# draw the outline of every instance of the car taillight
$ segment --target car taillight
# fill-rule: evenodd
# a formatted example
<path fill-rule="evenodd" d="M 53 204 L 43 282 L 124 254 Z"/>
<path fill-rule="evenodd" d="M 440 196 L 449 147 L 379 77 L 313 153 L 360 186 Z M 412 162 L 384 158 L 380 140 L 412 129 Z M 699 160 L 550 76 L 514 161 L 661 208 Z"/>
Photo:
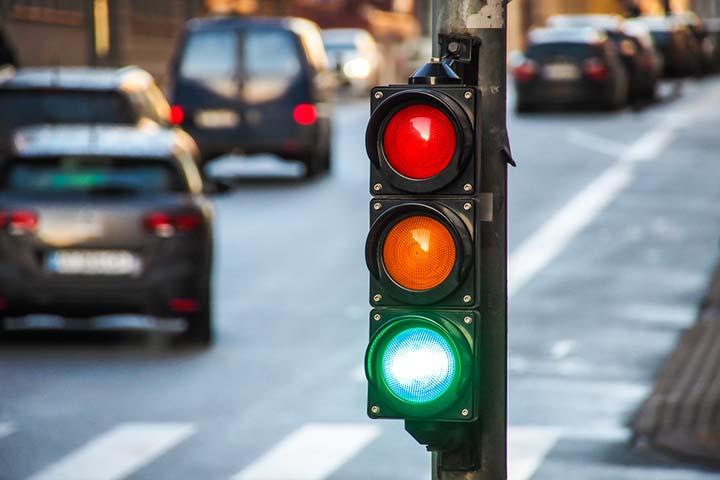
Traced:
<path fill-rule="evenodd" d="M 592 80 L 597 81 L 604 81 L 609 78 L 610 72 L 606 65 L 602 61 L 598 59 L 590 59 L 585 62 L 584 67 L 584 72 L 586 76 Z"/>
<path fill-rule="evenodd" d="M 153 212 L 146 215 L 143 219 L 143 225 L 146 230 L 158 236 L 166 238 L 172 236 L 177 232 L 193 232 L 198 230 L 203 224 L 203 217 L 199 214 L 193 213 L 170 214 L 163 212 Z"/>
<path fill-rule="evenodd" d="M 38 216 L 35 212 L 26 210 L 15 210 L 17 211 L 5 212 L 0 213 L 0 222 L 4 228 L 7 228 L 12 235 L 20 235 L 35 232 L 37 228 L 39 219 Z"/>
<path fill-rule="evenodd" d="M 317 121 L 318 115 L 317 109 L 315 105 L 311 104 L 299 104 L 294 108 L 293 113 L 293 118 L 296 123 L 303 126 L 308 126 L 312 125 Z"/>
<path fill-rule="evenodd" d="M 526 82 L 532 80 L 537 75 L 538 71 L 537 64 L 531 60 L 527 60 L 516 67 L 513 71 L 514 78 L 519 82 Z"/>
<path fill-rule="evenodd" d="M 173 125 L 179 126 L 184 122 L 185 118 L 185 110 L 183 106 L 177 105 L 173 105 L 170 111 L 169 122 Z"/>
<path fill-rule="evenodd" d="M 200 304 L 198 300 L 190 298 L 172 298 L 169 302 L 169 306 L 172 312 L 177 313 L 194 313 L 198 312 L 200 308 Z"/>

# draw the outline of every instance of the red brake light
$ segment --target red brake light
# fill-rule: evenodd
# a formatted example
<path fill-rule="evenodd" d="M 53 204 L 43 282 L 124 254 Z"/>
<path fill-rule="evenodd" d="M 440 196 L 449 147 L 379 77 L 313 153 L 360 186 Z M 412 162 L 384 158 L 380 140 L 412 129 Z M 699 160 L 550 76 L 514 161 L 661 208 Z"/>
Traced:
<path fill-rule="evenodd" d="M 526 82 L 532 80 L 536 76 L 538 71 L 537 66 L 535 62 L 531 60 L 527 60 L 513 70 L 514 79 L 519 82 Z"/>
<path fill-rule="evenodd" d="M 181 214 L 174 217 L 173 222 L 174 226 L 179 230 L 184 232 L 188 232 L 197 230 L 201 225 L 203 221 L 203 217 L 197 214 L 192 213 L 190 214 Z"/>
<path fill-rule="evenodd" d="M 0 212 L 0 222 L 3 227 L 7 227 L 11 234 L 15 234 L 17 235 L 31 233 L 36 231 L 39 222 L 38 216 L 35 212 L 24 210 L 16 210 L 18 211 L 6 212 Z"/>
<path fill-rule="evenodd" d="M 597 59 L 590 59 L 585 62 L 584 69 L 586 76 L 592 80 L 597 81 L 604 81 L 608 79 L 610 74 L 609 70 L 605 64 L 601 60 Z"/>
<path fill-rule="evenodd" d="M 188 298 L 172 298 L 169 303 L 170 308 L 173 312 L 178 313 L 195 313 L 199 311 L 200 305 L 198 301 L 194 299 Z"/>
<path fill-rule="evenodd" d="M 173 125 L 180 125 L 184 122 L 185 118 L 185 111 L 183 107 L 179 105 L 173 105 L 171 108 L 169 122 Z"/>
<path fill-rule="evenodd" d="M 414 180 L 425 180 L 437 175 L 447 168 L 454 156 L 457 148 L 457 141 L 455 127 L 450 118 L 441 110 L 433 106 L 422 104 L 416 104 L 401 109 L 390 119 L 384 131 L 383 142 L 383 149 L 388 162 L 392 168 L 400 174 Z"/>
<path fill-rule="evenodd" d="M 186 213 L 174 215 L 162 212 L 154 212 L 146 215 L 143 219 L 143 225 L 146 230 L 161 237 L 172 237 L 177 231 L 184 232 L 192 232 L 198 230 L 203 222 L 203 218 L 200 214 L 194 213 Z"/>
<path fill-rule="evenodd" d="M 316 122 L 318 117 L 317 110 L 316 106 L 312 104 L 298 104 L 294 109 L 293 114 L 293 118 L 296 123 L 303 126 L 308 126 L 312 125 Z"/>

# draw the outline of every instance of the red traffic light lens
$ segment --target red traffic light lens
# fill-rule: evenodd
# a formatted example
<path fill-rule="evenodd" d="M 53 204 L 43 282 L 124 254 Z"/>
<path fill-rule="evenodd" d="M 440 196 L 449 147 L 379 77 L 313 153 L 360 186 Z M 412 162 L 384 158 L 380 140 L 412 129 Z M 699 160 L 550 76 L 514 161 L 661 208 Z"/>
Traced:
<path fill-rule="evenodd" d="M 404 176 L 414 180 L 426 180 L 439 174 L 451 163 L 457 147 L 457 140 L 454 125 L 450 118 L 441 110 L 432 106 L 424 104 L 416 104 L 401 109 L 392 117 L 385 128 L 383 142 L 384 152 L 388 162 L 395 171 Z"/>
<path fill-rule="evenodd" d="M 415 291 L 429 290 L 437 287 L 447 280 L 455 265 L 457 256 L 454 238 L 448 228 L 439 221 L 427 216 L 412 216 L 401 220 L 392 227 L 385 238 L 383 250 L 383 262 L 388 273 L 395 282 L 404 288 Z"/>

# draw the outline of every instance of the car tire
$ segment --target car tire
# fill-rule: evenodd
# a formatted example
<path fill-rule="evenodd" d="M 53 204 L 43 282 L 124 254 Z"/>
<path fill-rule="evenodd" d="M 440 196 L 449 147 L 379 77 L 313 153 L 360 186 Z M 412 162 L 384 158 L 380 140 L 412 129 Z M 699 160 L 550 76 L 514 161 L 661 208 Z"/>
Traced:
<path fill-rule="evenodd" d="M 205 347 L 209 347 L 214 342 L 214 336 L 212 316 L 212 302 L 211 287 L 209 279 L 204 279 L 201 284 L 197 295 L 200 300 L 201 307 L 198 312 L 191 314 L 186 317 L 187 326 L 185 331 L 181 335 L 179 339 L 181 343 Z"/>
<path fill-rule="evenodd" d="M 332 159 L 331 136 L 329 130 L 321 141 L 319 149 L 307 154 L 305 178 L 314 178 L 324 173 L 328 173 L 331 169 Z"/>

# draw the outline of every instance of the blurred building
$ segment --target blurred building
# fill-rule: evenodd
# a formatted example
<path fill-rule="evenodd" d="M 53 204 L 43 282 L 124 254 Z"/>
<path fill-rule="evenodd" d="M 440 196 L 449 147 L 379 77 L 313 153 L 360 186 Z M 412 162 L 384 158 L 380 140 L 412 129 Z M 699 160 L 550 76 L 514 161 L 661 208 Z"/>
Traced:
<path fill-rule="evenodd" d="M 164 76 L 168 60 L 174 47 L 174 41 L 187 18 L 204 13 L 203 0 L 1 0 L 0 5 L 0 25 L 15 45 L 21 65 L 28 66 L 53 65 L 115 65 L 136 64 L 146 68 L 160 78 Z"/>

